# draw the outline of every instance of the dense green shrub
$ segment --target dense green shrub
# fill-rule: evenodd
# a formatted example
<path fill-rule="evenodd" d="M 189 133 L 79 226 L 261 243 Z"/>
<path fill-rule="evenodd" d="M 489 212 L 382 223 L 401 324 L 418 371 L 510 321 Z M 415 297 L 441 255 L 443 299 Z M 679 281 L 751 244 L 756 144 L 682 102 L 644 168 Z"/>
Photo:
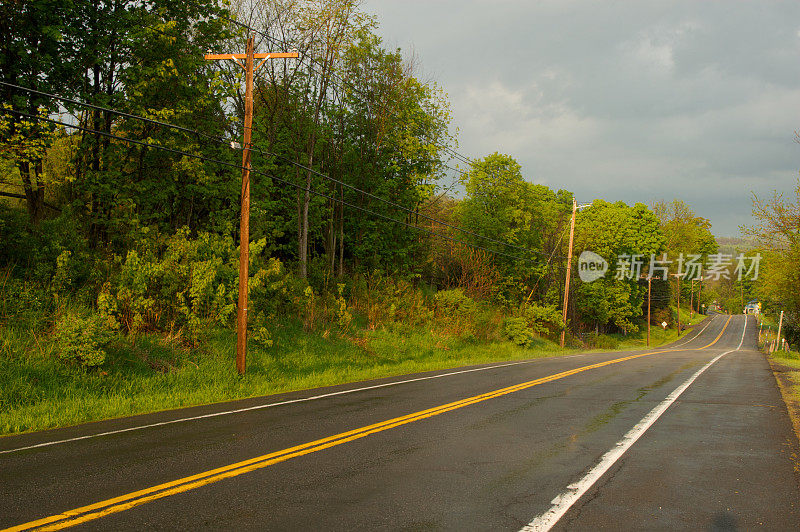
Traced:
<path fill-rule="evenodd" d="M 538 336 L 545 336 L 560 331 L 563 323 L 561 314 L 555 305 L 545 306 L 534 304 L 521 307 L 516 313 L 516 315 L 505 320 L 503 330 L 506 337 L 513 342 L 521 346 L 528 346 Z"/>
<path fill-rule="evenodd" d="M 536 336 L 534 332 L 528 325 L 527 320 L 523 317 L 510 317 L 505 320 L 503 331 L 506 337 L 515 344 L 523 347 L 527 347 L 533 341 Z"/>
<path fill-rule="evenodd" d="M 478 304 L 473 299 L 466 295 L 462 289 L 456 288 L 457 289 L 444 290 L 439 292 L 434 296 L 435 314 L 437 320 L 444 328 L 445 332 L 467 338 L 473 338 L 475 334 L 475 316 L 478 309 Z"/>
<path fill-rule="evenodd" d="M 619 345 L 619 341 L 613 337 L 608 335 L 601 334 L 596 336 L 591 339 L 591 346 L 595 348 L 602 349 L 616 349 Z"/>
<path fill-rule="evenodd" d="M 434 317 L 434 311 L 430 307 L 428 300 L 422 291 L 408 280 L 401 279 L 393 280 L 388 278 L 388 317 L 391 321 L 411 327 L 428 326 Z"/>
<path fill-rule="evenodd" d="M 464 293 L 460 287 L 454 289 L 439 291 L 434 297 L 436 316 L 447 319 L 462 318 L 472 315 L 475 311 L 477 306 L 475 301 Z"/>
<path fill-rule="evenodd" d="M 341 332 L 346 332 L 349 330 L 353 317 L 348 308 L 347 302 L 344 296 L 344 292 L 346 285 L 342 283 L 337 284 L 336 311 L 336 322 Z"/>
<path fill-rule="evenodd" d="M 58 355 L 62 360 L 73 362 L 86 367 L 100 366 L 105 362 L 106 356 L 105 348 L 110 343 L 114 336 L 113 328 L 116 324 L 105 317 L 97 314 L 84 314 L 74 311 L 67 311 L 56 320 L 54 331 L 54 338 Z"/>
<path fill-rule="evenodd" d="M 303 283 L 284 270 L 282 262 L 275 258 L 268 258 L 265 267 L 259 269 L 249 280 L 249 325 L 252 329 L 251 339 L 266 347 L 272 347 L 274 333 L 272 325 L 279 316 L 296 314 L 298 294 Z"/>
<path fill-rule="evenodd" d="M 62 273 L 66 275 L 59 280 L 58 290 L 65 290 L 80 286 L 87 280 L 91 271 L 93 259 L 89 251 L 85 237 L 81 234 L 74 216 L 67 209 L 57 218 L 42 221 L 36 226 L 28 221 L 26 212 L 0 205 L 0 268 L 9 268 L 16 277 L 45 286 L 50 284 L 56 274 L 60 263 Z M 59 263 L 59 256 L 68 251 L 68 257 L 62 257 Z"/>
<path fill-rule="evenodd" d="M 153 234 L 145 228 L 138 249 L 129 250 L 124 260 L 119 259 L 119 271 L 103 288 L 97 300 L 99 311 L 119 322 L 124 331 L 135 334 L 146 331 L 169 331 L 195 343 L 214 325 L 229 325 L 235 311 L 238 292 L 238 251 L 229 237 L 202 232 L 193 238 L 185 228 L 170 236 Z M 283 289 L 280 261 L 265 258 L 261 255 L 266 243 L 263 239 L 250 244 L 250 265 L 252 274 L 248 280 L 253 304 L 248 311 L 250 315 L 261 321 L 275 315 L 276 307 L 270 296 Z"/>
<path fill-rule="evenodd" d="M 348 307 L 351 314 L 356 311 L 367 319 L 367 327 L 373 330 L 384 325 L 412 327 L 421 326 L 427 326 L 433 318 L 433 312 L 423 291 L 406 279 L 383 276 L 382 272 L 375 271 L 368 275 L 357 275 L 345 289 L 344 295 L 349 287 Z"/>
<path fill-rule="evenodd" d="M 561 311 L 554 305 L 544 306 L 542 305 L 532 304 L 524 307 L 521 312 L 522 317 L 526 320 L 528 327 L 535 333 L 539 335 L 545 335 L 559 332 L 563 327 L 563 320 Z"/>

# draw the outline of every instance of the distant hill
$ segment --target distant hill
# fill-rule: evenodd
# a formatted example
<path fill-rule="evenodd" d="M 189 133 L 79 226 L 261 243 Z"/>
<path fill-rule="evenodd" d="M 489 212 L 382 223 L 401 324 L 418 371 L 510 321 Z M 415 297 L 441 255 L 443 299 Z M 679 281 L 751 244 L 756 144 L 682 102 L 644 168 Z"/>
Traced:
<path fill-rule="evenodd" d="M 757 244 L 751 239 L 738 237 L 716 237 L 716 240 L 719 245 L 719 253 L 728 254 L 735 254 L 748 251 L 755 248 Z"/>

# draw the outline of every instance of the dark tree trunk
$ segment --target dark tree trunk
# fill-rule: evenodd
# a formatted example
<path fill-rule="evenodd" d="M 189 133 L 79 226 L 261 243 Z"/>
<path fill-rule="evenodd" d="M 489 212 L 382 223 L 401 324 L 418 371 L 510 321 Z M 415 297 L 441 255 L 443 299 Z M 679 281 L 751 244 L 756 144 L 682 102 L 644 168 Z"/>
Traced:
<path fill-rule="evenodd" d="M 22 179 L 27 209 L 30 221 L 35 224 L 39 223 L 43 217 L 44 211 L 45 187 L 39 182 L 39 177 L 41 173 L 42 165 L 41 161 L 32 164 L 28 162 L 21 163 L 19 168 Z"/>

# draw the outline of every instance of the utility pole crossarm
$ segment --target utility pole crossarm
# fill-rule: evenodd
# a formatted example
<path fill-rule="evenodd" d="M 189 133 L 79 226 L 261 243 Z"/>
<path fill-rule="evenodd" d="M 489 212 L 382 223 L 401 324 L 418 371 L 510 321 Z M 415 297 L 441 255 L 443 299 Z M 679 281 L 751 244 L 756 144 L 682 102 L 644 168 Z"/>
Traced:
<path fill-rule="evenodd" d="M 253 53 L 253 59 L 267 59 L 290 58 L 298 58 L 299 56 L 298 52 L 281 53 L 277 52 L 272 52 L 268 53 Z M 222 60 L 245 59 L 247 58 L 247 54 L 207 54 L 203 57 L 207 60 Z"/>
<path fill-rule="evenodd" d="M 253 71 L 257 71 L 267 60 L 285 58 L 283 59 L 298 58 L 300 53 L 296 52 L 271 52 L 269 53 L 253 53 L 251 57 L 254 59 L 263 59 L 259 64 L 254 66 Z M 242 63 L 242 59 L 247 60 L 248 56 L 247 54 L 207 54 L 203 57 L 207 60 L 235 60 L 244 70 L 248 70 L 246 64 Z"/>

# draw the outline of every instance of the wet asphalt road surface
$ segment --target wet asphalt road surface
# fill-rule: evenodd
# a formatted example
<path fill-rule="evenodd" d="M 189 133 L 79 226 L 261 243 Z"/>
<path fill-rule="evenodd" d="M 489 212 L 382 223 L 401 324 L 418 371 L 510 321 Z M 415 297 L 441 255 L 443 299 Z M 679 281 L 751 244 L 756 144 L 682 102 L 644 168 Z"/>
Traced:
<path fill-rule="evenodd" d="M 797 441 L 768 363 L 756 349 L 757 325 L 752 317 L 715 315 L 674 345 L 648 351 L 585 354 L 435 372 L 121 419 L 38 433 L 0 438 L 0 529 L 23 525 L 22 531 L 44 525 L 81 530 L 300 530 L 406 529 L 417 530 L 520 530 L 553 507 L 554 498 L 584 481 L 588 472 L 656 407 L 719 355 L 616 461 L 550 524 L 554 530 L 751 530 L 800 530 L 800 490 L 796 468 Z"/>

